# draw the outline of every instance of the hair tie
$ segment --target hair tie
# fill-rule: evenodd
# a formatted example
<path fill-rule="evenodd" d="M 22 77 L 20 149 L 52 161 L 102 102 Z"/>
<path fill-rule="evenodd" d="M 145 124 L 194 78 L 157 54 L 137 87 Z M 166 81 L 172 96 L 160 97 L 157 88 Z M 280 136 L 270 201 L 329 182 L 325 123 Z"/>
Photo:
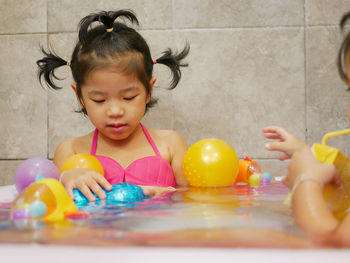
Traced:
<path fill-rule="evenodd" d="M 66 65 L 67 65 L 69 68 L 71 64 L 70 61 L 67 61 Z"/>
<path fill-rule="evenodd" d="M 112 27 L 105 30 L 108 32 L 112 32 L 114 28 Z"/>
<path fill-rule="evenodd" d="M 157 60 L 153 60 L 153 64 L 157 64 Z"/>

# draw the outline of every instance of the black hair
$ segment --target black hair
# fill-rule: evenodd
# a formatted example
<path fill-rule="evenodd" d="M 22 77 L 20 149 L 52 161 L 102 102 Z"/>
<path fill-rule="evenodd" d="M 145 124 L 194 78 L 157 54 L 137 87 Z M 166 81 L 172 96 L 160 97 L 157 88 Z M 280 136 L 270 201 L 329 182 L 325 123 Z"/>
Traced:
<path fill-rule="evenodd" d="M 127 73 L 135 73 L 138 78 L 144 85 L 146 89 L 146 93 L 150 94 L 150 86 L 149 82 L 152 77 L 153 67 L 155 63 L 168 66 L 172 73 L 172 78 L 169 89 L 175 88 L 181 79 L 181 72 L 180 67 L 189 66 L 181 61 L 189 54 L 189 44 L 187 43 L 182 51 L 178 53 L 174 53 L 171 49 L 167 49 L 160 57 L 154 60 L 152 59 L 149 47 L 143 37 L 134 29 L 123 23 L 114 21 L 118 18 L 124 18 L 133 24 L 140 25 L 134 12 L 130 10 L 121 10 L 117 11 L 102 11 L 97 13 L 93 13 L 83 18 L 79 24 L 79 38 L 73 52 L 69 63 L 65 60 L 61 58 L 53 51 L 49 49 L 48 51 L 41 47 L 44 57 L 37 61 L 38 68 L 38 78 L 42 87 L 42 80 L 45 81 L 48 87 L 56 90 L 62 88 L 56 85 L 55 80 L 60 80 L 55 74 L 55 69 L 65 65 L 70 64 L 72 74 L 77 87 L 77 96 L 82 103 L 81 88 L 90 72 L 97 67 L 116 66 Z M 152 97 L 150 101 L 146 106 L 146 110 L 154 105 L 158 101 Z M 93 22 L 99 22 L 101 25 L 92 26 Z M 84 107 L 81 111 L 86 114 Z"/>
<path fill-rule="evenodd" d="M 345 66 L 346 59 L 349 54 L 350 50 L 350 30 L 346 35 L 344 39 L 338 52 L 338 56 L 337 61 L 338 71 L 341 78 L 344 82 L 348 82 L 350 77 L 347 74 Z M 348 20 L 350 17 L 350 12 L 344 14 L 340 22 L 340 27 L 342 31 L 345 31 L 345 25 Z M 350 61 L 346 62 L 350 64 Z"/>

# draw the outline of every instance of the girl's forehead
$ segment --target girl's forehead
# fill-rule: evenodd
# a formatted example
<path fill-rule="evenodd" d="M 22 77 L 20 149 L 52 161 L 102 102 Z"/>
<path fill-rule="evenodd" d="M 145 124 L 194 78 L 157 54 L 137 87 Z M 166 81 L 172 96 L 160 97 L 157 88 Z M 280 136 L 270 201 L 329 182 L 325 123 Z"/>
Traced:
<path fill-rule="evenodd" d="M 83 88 L 85 87 L 88 91 L 97 90 L 97 89 L 106 92 L 121 92 L 143 88 L 144 88 L 142 82 L 138 79 L 136 74 L 130 73 L 132 74 L 127 74 L 115 68 L 98 68 L 90 72 L 83 86 Z"/>
<path fill-rule="evenodd" d="M 102 68 L 97 68 L 91 71 L 88 75 L 86 81 L 89 82 L 111 82 L 109 81 L 118 82 L 140 82 L 135 73 L 127 73 L 120 69 L 113 67 L 106 67 Z"/>

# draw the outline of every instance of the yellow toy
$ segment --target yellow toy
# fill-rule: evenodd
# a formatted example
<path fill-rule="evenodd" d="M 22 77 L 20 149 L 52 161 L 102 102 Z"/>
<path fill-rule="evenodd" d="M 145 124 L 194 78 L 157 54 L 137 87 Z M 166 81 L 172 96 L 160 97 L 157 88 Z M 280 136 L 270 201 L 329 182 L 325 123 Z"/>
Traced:
<path fill-rule="evenodd" d="M 341 188 L 336 188 L 329 184 L 325 186 L 323 191 L 324 197 L 328 205 L 332 210 L 335 215 L 339 214 L 343 212 L 349 207 L 350 203 L 350 158 L 341 152 L 337 149 L 333 147 L 326 145 L 328 139 L 332 137 L 348 134 L 350 134 L 350 129 L 343 130 L 332 132 L 325 135 L 322 140 L 322 144 L 315 143 L 312 147 L 312 150 L 316 158 L 321 162 L 326 163 L 333 164 L 336 168 L 340 174 L 341 180 Z M 287 196 L 286 204 L 291 205 L 291 196 Z"/>
<path fill-rule="evenodd" d="M 65 212 L 76 212 L 78 210 L 73 200 L 69 196 L 62 185 L 57 179 L 47 178 L 30 184 L 25 190 L 24 189 L 14 202 L 11 209 L 11 220 L 30 220 L 57 221 L 65 219 Z"/>
<path fill-rule="evenodd" d="M 200 187 L 221 187 L 233 185 L 237 176 L 239 164 L 238 158 L 234 150 L 230 145 L 223 141 L 218 139 L 204 139 L 195 143 L 189 148 L 184 157 L 183 166 L 183 172 L 185 177 L 191 186 Z"/>
<path fill-rule="evenodd" d="M 60 172 L 62 173 L 65 171 L 75 168 L 84 168 L 88 169 L 93 170 L 103 175 L 104 175 L 104 171 L 102 166 L 98 159 L 96 157 L 86 153 L 81 153 L 72 156 L 66 160 Z"/>

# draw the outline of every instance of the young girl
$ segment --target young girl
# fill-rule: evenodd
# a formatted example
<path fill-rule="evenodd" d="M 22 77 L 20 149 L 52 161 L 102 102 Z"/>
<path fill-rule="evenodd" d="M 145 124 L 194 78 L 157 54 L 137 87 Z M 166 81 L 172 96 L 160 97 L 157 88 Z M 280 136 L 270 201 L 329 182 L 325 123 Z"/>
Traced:
<path fill-rule="evenodd" d="M 283 152 L 279 160 L 285 160 L 291 158 L 291 162 L 289 163 L 287 175 L 283 182 L 290 188 L 293 189 L 293 210 L 295 221 L 314 241 L 336 246 L 350 246 L 350 213 L 348 212 L 345 219 L 339 223 L 328 208 L 324 200 L 322 191 L 325 184 L 332 183 L 339 187 L 340 183 L 340 178 L 339 174 L 333 165 L 322 163 L 317 160 L 313 155 L 309 146 L 301 141 L 281 127 L 271 126 L 263 129 L 266 138 L 280 140 L 266 143 L 266 149 L 273 151 L 279 151 Z M 342 43 L 338 56 L 338 69 L 341 77 L 346 84 L 350 87 L 350 31 Z M 350 12 L 343 16 L 340 25 L 343 30 L 346 22 L 350 17 Z M 350 107 L 349 109 L 349 124 L 350 122 Z"/>
<path fill-rule="evenodd" d="M 149 194 L 156 193 L 166 187 L 185 186 L 187 183 L 182 173 L 182 163 L 184 155 L 188 147 L 183 138 L 174 131 L 149 129 L 142 125 L 141 121 L 147 109 L 156 103 L 152 96 L 152 92 L 156 79 L 152 74 L 154 64 L 162 64 L 169 67 L 173 75 L 170 89 L 175 88 L 181 77 L 180 67 L 188 65 L 181 62 L 189 52 L 188 44 L 179 54 L 175 54 L 169 49 L 158 59 L 152 59 L 148 45 L 141 35 L 131 28 L 123 23 L 115 21 L 123 18 L 138 25 L 138 21 L 134 13 L 128 10 L 120 10 L 90 14 L 80 21 L 79 38 L 69 63 L 52 52 L 43 50 L 45 57 L 37 61 L 39 67 L 38 76 L 41 83 L 43 79 L 51 89 L 60 89 L 53 80 L 59 80 L 55 75 L 55 70 L 59 67 L 67 65 L 71 68 L 72 74 L 75 82 L 71 86 L 75 92 L 83 113 L 86 114 L 96 129 L 87 135 L 75 138 L 66 139 L 57 147 L 54 158 L 54 162 L 59 170 L 70 156 L 80 153 L 90 153 L 98 158 L 104 169 L 104 176 L 94 171 L 85 169 L 71 169 L 61 174 L 60 179 L 69 194 L 73 198 L 73 189 L 77 188 L 91 201 L 95 200 L 93 192 L 101 199 L 106 197 L 101 187 L 111 191 L 111 184 L 123 182 L 128 182 L 144 186 L 145 192 Z"/>

